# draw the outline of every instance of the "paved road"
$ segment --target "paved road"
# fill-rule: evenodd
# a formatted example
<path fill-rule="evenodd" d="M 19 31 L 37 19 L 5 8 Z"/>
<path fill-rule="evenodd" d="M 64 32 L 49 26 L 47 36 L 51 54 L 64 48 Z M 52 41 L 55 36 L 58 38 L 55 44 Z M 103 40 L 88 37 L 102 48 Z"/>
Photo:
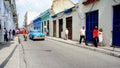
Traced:
<path fill-rule="evenodd" d="M 78 47 L 70 45 L 56 41 L 48 39 L 45 39 L 45 41 L 39 40 L 34 41 L 30 40 L 26 41 L 27 42 L 23 41 L 23 37 L 21 36 L 20 36 L 23 48 L 24 48 L 24 52 L 23 53 L 21 48 L 20 50 L 21 58 L 22 58 L 20 63 L 21 63 L 20 67 L 23 68 L 25 68 L 26 65 L 26 68 L 120 68 L 120 59 L 115 57 L 100 53 L 93 51 L 92 51 Z"/>

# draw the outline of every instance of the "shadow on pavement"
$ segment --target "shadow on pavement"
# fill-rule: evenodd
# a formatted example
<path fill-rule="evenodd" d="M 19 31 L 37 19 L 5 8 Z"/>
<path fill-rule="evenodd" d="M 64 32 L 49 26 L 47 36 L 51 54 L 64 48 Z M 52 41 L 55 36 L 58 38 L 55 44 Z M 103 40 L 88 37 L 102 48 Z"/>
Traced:
<path fill-rule="evenodd" d="M 44 41 L 44 39 L 35 39 L 32 41 Z"/>
<path fill-rule="evenodd" d="M 4 67 L 8 62 L 14 53 L 17 47 L 17 45 L 16 45 L 13 50 L 7 58 L 0 64 L 0 68 L 4 68 Z"/>
<path fill-rule="evenodd" d="M 8 41 L 8 42 L 4 44 L 0 44 L 0 50 L 6 47 L 8 47 L 12 44 L 14 44 L 14 42 L 12 41 Z"/>

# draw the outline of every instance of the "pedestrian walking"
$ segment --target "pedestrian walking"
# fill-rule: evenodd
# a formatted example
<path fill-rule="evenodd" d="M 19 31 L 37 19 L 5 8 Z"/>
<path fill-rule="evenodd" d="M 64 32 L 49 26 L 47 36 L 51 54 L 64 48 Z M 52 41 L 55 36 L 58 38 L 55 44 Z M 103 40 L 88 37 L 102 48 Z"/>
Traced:
<path fill-rule="evenodd" d="M 15 32 L 17 34 L 19 34 L 19 30 L 17 28 Z"/>
<path fill-rule="evenodd" d="M 99 40 L 98 37 L 99 33 L 98 35 L 99 30 L 98 32 L 98 27 L 96 25 L 93 31 L 94 44 L 96 48 L 97 46 L 98 48 L 98 44 Z"/>
<path fill-rule="evenodd" d="M 46 30 L 46 34 L 48 37 L 49 33 L 48 29 L 46 29 Z"/>
<path fill-rule="evenodd" d="M 12 32 L 13 40 L 15 36 L 15 30 L 13 28 Z"/>
<path fill-rule="evenodd" d="M 82 40 L 83 38 L 86 46 L 87 45 L 88 45 L 85 38 L 85 27 L 83 26 L 80 30 L 80 37 L 79 44 L 81 44 Z"/>
<path fill-rule="evenodd" d="M 12 35 L 15 36 L 15 30 L 13 28 Z"/>
<path fill-rule="evenodd" d="M 4 42 L 7 42 L 8 41 L 8 37 L 6 36 L 8 36 L 7 33 L 8 33 L 6 28 L 4 28 Z"/>
<path fill-rule="evenodd" d="M 115 46 L 113 45 L 112 44 L 112 38 L 110 38 L 109 43 L 110 46 L 113 47 Z M 112 35 L 113 31 L 110 31 L 112 37 Z"/>
<path fill-rule="evenodd" d="M 65 37 L 66 41 L 68 38 L 68 34 L 69 32 L 67 28 L 66 27 L 65 33 Z"/>
<path fill-rule="evenodd" d="M 102 46 L 103 44 L 103 29 L 101 27 L 99 30 L 99 45 Z"/>
<path fill-rule="evenodd" d="M 23 29 L 23 33 L 24 41 L 27 41 L 27 33 L 28 33 L 26 29 Z"/>
<path fill-rule="evenodd" d="M 9 33 L 9 40 L 12 40 L 12 30 L 10 28 Z"/>

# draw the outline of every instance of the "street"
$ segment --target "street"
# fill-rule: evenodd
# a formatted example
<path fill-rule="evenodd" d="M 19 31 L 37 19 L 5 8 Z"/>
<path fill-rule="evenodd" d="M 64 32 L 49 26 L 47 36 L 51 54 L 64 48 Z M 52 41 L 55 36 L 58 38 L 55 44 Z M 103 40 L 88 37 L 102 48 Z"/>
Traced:
<path fill-rule="evenodd" d="M 120 0 L 0 0 L 0 68 L 120 68 Z M 34 40 L 36 39 L 43 39 L 41 40 Z M 31 39 L 28 38 L 30 37 Z"/>
<path fill-rule="evenodd" d="M 119 68 L 120 66 L 120 59 L 115 57 L 111 56 L 101 53 L 89 50 L 74 46 L 60 42 L 52 40 L 46 38 L 45 40 L 34 40 L 36 41 L 31 40 L 25 41 L 23 40 L 23 36 L 21 35 L 19 36 L 20 38 L 22 46 L 21 44 L 20 49 L 20 68 Z"/>

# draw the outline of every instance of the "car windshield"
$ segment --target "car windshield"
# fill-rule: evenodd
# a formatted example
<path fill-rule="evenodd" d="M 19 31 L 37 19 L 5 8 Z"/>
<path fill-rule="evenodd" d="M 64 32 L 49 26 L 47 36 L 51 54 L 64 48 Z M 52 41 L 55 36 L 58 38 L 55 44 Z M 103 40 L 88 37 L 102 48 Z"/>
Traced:
<path fill-rule="evenodd" d="M 32 33 L 40 33 L 40 31 L 32 31 Z"/>

